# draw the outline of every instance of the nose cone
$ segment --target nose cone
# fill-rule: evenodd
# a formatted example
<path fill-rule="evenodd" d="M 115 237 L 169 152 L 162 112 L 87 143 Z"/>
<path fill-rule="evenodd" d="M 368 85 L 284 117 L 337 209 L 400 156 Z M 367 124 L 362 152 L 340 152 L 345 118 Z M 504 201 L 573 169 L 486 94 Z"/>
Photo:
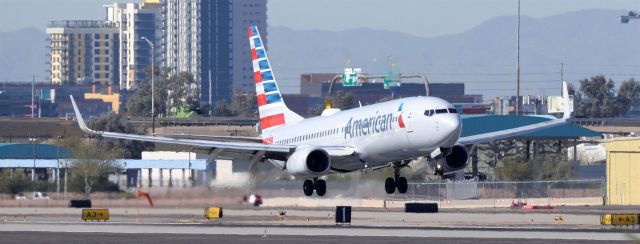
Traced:
<path fill-rule="evenodd" d="M 445 140 L 442 144 L 443 147 L 450 147 L 456 144 L 460 136 L 461 130 L 461 124 L 459 116 L 456 114 L 447 114 L 446 116 L 442 116 L 439 120 L 440 127 L 440 131 L 447 135 Z"/>

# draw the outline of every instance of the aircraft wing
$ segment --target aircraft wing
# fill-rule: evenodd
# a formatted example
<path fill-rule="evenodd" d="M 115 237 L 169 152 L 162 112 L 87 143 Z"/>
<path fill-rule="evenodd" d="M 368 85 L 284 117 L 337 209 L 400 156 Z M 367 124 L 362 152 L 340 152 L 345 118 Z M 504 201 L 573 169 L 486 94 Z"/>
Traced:
<path fill-rule="evenodd" d="M 276 158 L 285 158 L 295 151 L 295 146 L 291 145 L 284 145 L 266 144 L 240 139 L 235 141 L 229 140 L 211 140 L 192 138 L 176 138 L 161 136 L 140 135 L 93 130 L 87 127 L 74 99 L 70 96 L 76 117 L 81 130 L 86 133 L 94 135 L 98 135 L 107 138 L 131 140 L 170 144 L 179 145 L 191 146 L 211 154 L 215 157 L 224 153 L 229 157 L 234 157 L 245 156 L 252 158 L 266 156 Z M 228 136 L 226 139 L 230 139 Z"/>
<path fill-rule="evenodd" d="M 93 130 L 87 127 L 74 99 L 70 96 L 75 114 L 80 128 L 83 132 L 108 138 L 131 140 L 190 146 L 208 154 L 215 158 L 221 157 L 225 158 L 244 159 L 255 161 L 265 158 L 281 160 L 285 161 L 295 150 L 297 146 L 291 145 L 263 144 L 260 138 L 256 137 L 210 136 L 212 137 L 202 136 L 186 135 L 158 136 L 142 135 L 101 131 Z M 335 146 L 326 146 L 321 148 L 325 149 L 330 156 L 335 157 L 345 157 L 355 155 L 355 149 L 349 147 Z"/>
<path fill-rule="evenodd" d="M 566 121 L 571 115 L 571 109 L 569 103 L 569 98 L 567 84 L 566 82 L 563 82 L 563 89 L 564 111 L 563 117 L 559 119 L 555 119 L 539 123 L 505 130 L 486 133 L 471 136 L 463 137 L 459 138 L 458 143 L 464 145 L 470 145 L 484 142 L 488 142 L 497 140 L 510 138 L 518 136 L 548 128 L 557 126 L 566 123 Z"/>

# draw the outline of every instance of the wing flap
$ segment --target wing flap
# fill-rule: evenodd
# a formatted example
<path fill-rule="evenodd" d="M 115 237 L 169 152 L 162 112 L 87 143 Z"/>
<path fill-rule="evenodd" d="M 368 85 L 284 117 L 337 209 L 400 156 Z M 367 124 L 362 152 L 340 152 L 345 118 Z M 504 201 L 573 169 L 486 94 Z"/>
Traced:
<path fill-rule="evenodd" d="M 159 134 L 160 136 L 169 137 L 167 138 L 186 139 L 191 139 L 214 140 L 219 141 L 242 142 L 249 142 L 260 143 L 262 142 L 262 138 L 258 137 L 254 137 L 232 136 L 228 136 L 208 135 L 204 135 L 182 134 Z"/>

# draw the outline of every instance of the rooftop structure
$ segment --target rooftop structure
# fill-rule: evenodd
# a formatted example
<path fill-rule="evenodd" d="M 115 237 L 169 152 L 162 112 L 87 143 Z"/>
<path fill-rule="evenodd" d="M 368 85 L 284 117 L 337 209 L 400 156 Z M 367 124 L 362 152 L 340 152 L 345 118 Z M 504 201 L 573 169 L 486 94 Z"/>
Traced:
<path fill-rule="evenodd" d="M 50 21 L 46 30 L 50 58 L 47 63 L 50 65 L 50 79 L 53 84 L 71 84 L 92 83 L 111 84 L 118 83 L 119 66 L 117 64 L 119 57 L 118 51 L 119 49 L 118 44 L 119 35 L 113 23 L 97 20 L 64 20 L 62 21 Z"/>

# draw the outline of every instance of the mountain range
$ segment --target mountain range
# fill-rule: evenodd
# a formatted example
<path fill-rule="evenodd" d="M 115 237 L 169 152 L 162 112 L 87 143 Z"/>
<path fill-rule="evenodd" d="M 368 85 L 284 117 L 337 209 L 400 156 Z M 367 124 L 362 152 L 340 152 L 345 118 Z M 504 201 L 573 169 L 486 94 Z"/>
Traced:
<path fill-rule="evenodd" d="M 500 16 L 488 20 L 467 31 L 458 34 L 427 38 L 404 33 L 375 29 L 375 26 L 342 31 L 294 30 L 280 26 L 269 26 L 268 31 L 268 51 L 275 74 L 284 92 L 289 93 L 299 93 L 298 81 L 301 73 L 330 72 L 341 72 L 346 66 L 359 67 L 368 73 L 387 73 L 393 63 L 400 73 L 425 73 L 431 82 L 465 82 L 468 94 L 484 94 L 485 98 L 515 94 L 517 47 L 516 37 L 517 21 L 516 16 Z M 521 94 L 546 94 L 559 95 L 562 68 L 565 81 L 574 82 L 600 73 L 618 82 L 640 74 L 640 21 L 627 24 L 620 24 L 619 16 L 627 12 L 623 10 L 585 10 L 541 18 L 522 17 L 520 29 Z M 33 27 L 10 32 L 0 32 L 0 81 L 29 81 L 34 73 L 37 79 L 46 77 L 46 33 Z"/>
<path fill-rule="evenodd" d="M 34 74 L 37 81 L 42 81 L 46 79 L 48 66 L 44 63 L 48 61 L 46 45 L 46 34 L 42 31 L 34 27 L 8 32 L 0 32 L 0 82 L 27 81 L 31 81 Z"/>
<path fill-rule="evenodd" d="M 268 47 L 272 66 L 277 77 L 284 82 L 285 88 L 297 89 L 294 85 L 301 72 L 339 72 L 348 65 L 362 68 L 364 72 L 377 73 L 387 73 L 391 64 L 395 64 L 399 71 L 405 73 L 425 73 L 431 82 L 465 82 L 468 94 L 483 94 L 487 97 L 515 94 L 517 47 L 517 18 L 513 16 L 502 16 L 490 19 L 463 33 L 432 38 L 424 38 L 403 33 L 362 28 L 336 32 L 311 30 L 307 31 L 295 31 L 284 27 L 270 26 Z M 542 18 L 521 17 L 520 38 L 521 94 L 560 94 L 562 68 L 565 79 L 572 82 L 602 73 L 617 82 L 640 74 L 640 23 L 621 24 L 619 18 L 626 11 L 598 10 L 585 10 Z"/>

